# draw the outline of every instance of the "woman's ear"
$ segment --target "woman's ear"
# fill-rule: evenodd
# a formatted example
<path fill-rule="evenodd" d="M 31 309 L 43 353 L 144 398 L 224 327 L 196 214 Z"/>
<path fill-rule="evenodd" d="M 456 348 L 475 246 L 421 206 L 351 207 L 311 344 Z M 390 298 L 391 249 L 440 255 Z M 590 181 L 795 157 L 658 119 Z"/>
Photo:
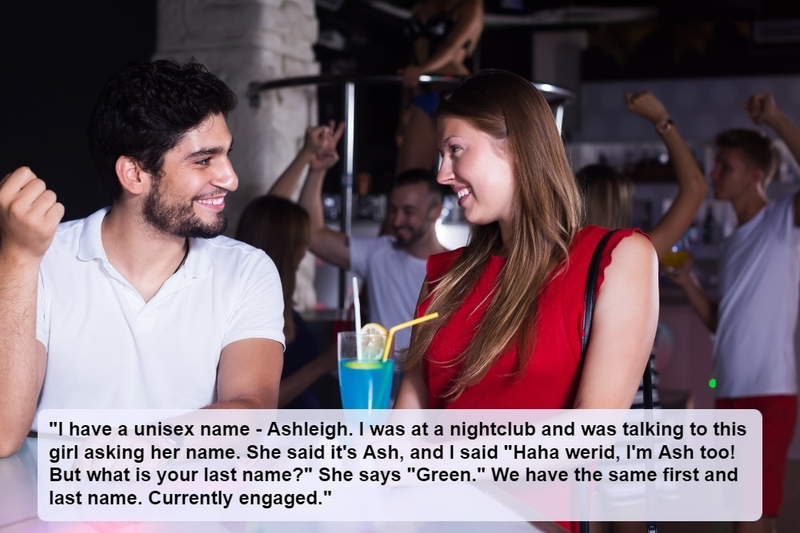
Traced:
<path fill-rule="evenodd" d="M 139 163 L 129 156 L 120 156 L 117 160 L 115 166 L 116 175 L 124 191 L 134 195 L 141 195 L 149 186 L 151 175 L 142 169 Z"/>

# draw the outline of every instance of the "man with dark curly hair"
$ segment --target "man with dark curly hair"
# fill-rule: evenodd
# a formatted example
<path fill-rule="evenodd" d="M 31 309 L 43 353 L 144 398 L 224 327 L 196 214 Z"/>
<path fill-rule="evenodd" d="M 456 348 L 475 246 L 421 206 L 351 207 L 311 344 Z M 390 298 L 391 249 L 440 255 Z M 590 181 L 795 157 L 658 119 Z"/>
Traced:
<path fill-rule="evenodd" d="M 98 173 L 113 197 L 112 205 L 86 218 L 59 224 L 65 209 L 27 166 L 15 170 L 0 183 L 0 391 L 0 457 L 16 452 L 31 428 L 36 432 L 35 413 L 44 408 L 271 408 L 276 407 L 284 341 L 281 286 L 274 263 L 261 251 L 220 235 L 226 227 L 225 196 L 237 188 L 238 180 L 228 156 L 234 143 L 225 118 L 237 103 L 233 92 L 200 64 L 163 60 L 128 64 L 116 73 L 100 92 L 88 128 L 89 145 Z"/>

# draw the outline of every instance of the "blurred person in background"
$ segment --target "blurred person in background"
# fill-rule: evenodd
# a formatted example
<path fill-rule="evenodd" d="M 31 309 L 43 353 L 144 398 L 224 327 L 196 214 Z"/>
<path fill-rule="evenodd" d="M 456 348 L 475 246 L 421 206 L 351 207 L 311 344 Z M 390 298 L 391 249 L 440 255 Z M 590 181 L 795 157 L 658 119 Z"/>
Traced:
<path fill-rule="evenodd" d="M 262 250 L 273 260 L 280 276 L 283 291 L 284 309 L 284 332 L 286 343 L 278 400 L 278 408 L 301 408 L 314 409 L 323 407 L 323 403 L 311 388 L 315 383 L 335 369 L 337 364 L 336 346 L 334 342 L 322 352 L 313 332 L 293 307 L 292 297 L 296 284 L 296 273 L 300 262 L 307 251 L 310 238 L 310 224 L 308 214 L 300 207 L 287 199 L 269 195 L 256 198 L 247 205 L 240 219 L 235 238 Z"/>
<path fill-rule="evenodd" d="M 783 482 L 788 452 L 797 418 L 797 391 L 794 337 L 800 296 L 800 193 L 770 202 L 765 192 L 778 167 L 779 155 L 769 137 L 760 130 L 734 129 L 721 132 L 715 137 L 717 153 L 711 177 L 715 199 L 729 201 L 737 217 L 738 227 L 722 242 L 719 261 L 720 299 L 718 304 L 708 298 L 691 269 L 691 261 L 670 274 L 672 279 L 683 288 L 702 321 L 714 335 L 713 355 L 716 407 L 724 409 L 757 409 L 763 416 L 762 515 L 759 521 L 736 523 L 736 533 L 772 533 L 783 498 Z M 800 159 L 800 131 L 778 107 L 770 93 L 756 93 L 743 106 L 755 124 L 770 126 L 784 142 L 795 159 Z"/>
<path fill-rule="evenodd" d="M 663 141 L 667 149 L 679 188 L 678 194 L 660 220 L 648 233 L 658 258 L 662 259 L 681 238 L 690 226 L 709 188 L 695 159 L 662 103 L 649 91 L 625 93 L 624 98 L 629 109 L 651 123 Z M 585 209 L 585 223 L 613 229 L 630 228 L 632 223 L 634 184 L 630 178 L 609 165 L 595 164 L 582 168 L 576 175 L 584 199 Z M 618 522 L 610 525 L 613 533 L 633 533 L 646 531 L 646 524 L 639 522 Z M 658 374 L 655 362 L 655 343 L 650 354 L 649 365 L 652 378 L 653 406 L 659 408 L 658 383 Z M 637 497 L 644 498 L 644 494 L 631 496 L 631 492 L 605 495 L 622 505 L 635 503 Z M 644 381 L 642 380 L 631 408 L 643 408 Z M 596 525 L 592 531 L 600 531 Z"/>
<path fill-rule="evenodd" d="M 396 177 L 388 197 L 388 222 L 391 228 L 391 236 L 369 237 L 348 236 L 326 226 L 322 203 L 322 188 L 326 171 L 339 160 L 335 148 L 343 128 L 330 125 L 309 128 L 304 145 L 296 159 L 274 184 L 269 194 L 289 198 L 296 189 L 302 178 L 303 170 L 308 166 L 308 173 L 300 194 L 299 205 L 309 213 L 311 224 L 310 250 L 324 261 L 353 272 L 366 281 L 368 288 L 369 320 L 383 325 L 386 329 L 413 318 L 417 296 L 425 276 L 425 263 L 429 255 L 446 251 L 437 238 L 435 227 L 442 210 L 442 190 L 436 182 L 432 171 L 420 169 L 411 169 Z M 407 328 L 399 331 L 395 337 L 395 350 L 405 350 L 408 346 L 411 331 Z"/>
<path fill-rule="evenodd" d="M 652 123 L 667 149 L 678 185 L 678 195 L 656 225 L 647 232 L 659 259 L 663 258 L 687 231 L 700 207 L 709 188 L 695 159 L 662 103 L 649 91 L 625 93 L 625 100 L 630 110 Z M 612 229 L 630 228 L 632 223 L 634 184 L 630 178 L 608 165 L 596 164 L 583 167 L 576 175 L 585 203 L 585 223 Z M 632 407 L 642 408 L 641 388 Z M 657 380 L 654 380 L 654 403 L 658 403 Z M 650 364 L 655 376 L 654 358 L 655 352 L 651 352 Z"/>
<path fill-rule="evenodd" d="M 434 167 L 437 153 L 431 118 L 438 104 L 439 94 L 444 86 L 440 84 L 426 84 L 424 88 L 420 86 L 419 77 L 424 74 L 446 74 L 464 76 L 470 73 L 467 62 L 474 52 L 483 29 L 483 0 L 424 0 L 413 5 L 412 16 L 405 27 L 411 50 L 410 64 L 403 69 L 404 95 L 402 109 L 398 127 L 398 154 L 395 175 L 399 175 L 408 170 L 419 168 L 430 170 Z"/>

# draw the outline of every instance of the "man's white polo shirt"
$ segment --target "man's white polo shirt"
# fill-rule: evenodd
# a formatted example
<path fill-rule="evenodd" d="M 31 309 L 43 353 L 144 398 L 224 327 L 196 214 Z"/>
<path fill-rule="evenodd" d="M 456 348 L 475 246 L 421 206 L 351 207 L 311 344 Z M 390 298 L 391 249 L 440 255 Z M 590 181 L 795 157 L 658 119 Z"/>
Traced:
<path fill-rule="evenodd" d="M 267 338 L 283 343 L 283 301 L 280 279 L 274 264 L 263 251 L 225 237 L 210 239 L 190 239 L 189 253 L 183 266 L 167 280 L 157 293 L 146 303 L 135 289 L 109 263 L 101 242 L 101 223 L 108 209 L 103 209 L 84 219 L 59 224 L 53 243 L 41 263 L 37 310 L 37 338 L 46 347 L 48 356 L 46 374 L 38 408 L 198 408 L 215 402 L 217 368 L 221 351 L 229 343 L 248 338 Z"/>

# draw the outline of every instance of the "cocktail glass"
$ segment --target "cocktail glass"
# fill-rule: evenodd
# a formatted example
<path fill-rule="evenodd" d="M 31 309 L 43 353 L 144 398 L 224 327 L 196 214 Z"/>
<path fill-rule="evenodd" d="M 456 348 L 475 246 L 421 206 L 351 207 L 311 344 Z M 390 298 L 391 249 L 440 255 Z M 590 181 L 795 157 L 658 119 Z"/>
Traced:
<path fill-rule="evenodd" d="M 671 247 L 670 251 L 662 256 L 661 261 L 667 268 L 677 269 L 681 267 L 692 255 L 688 239 L 685 235 L 681 240 Z"/>
<path fill-rule="evenodd" d="M 394 362 L 391 358 L 383 361 L 383 349 L 387 341 L 386 335 L 378 334 L 360 334 L 351 331 L 338 333 L 339 379 L 343 409 L 388 409 L 394 371 Z"/>

